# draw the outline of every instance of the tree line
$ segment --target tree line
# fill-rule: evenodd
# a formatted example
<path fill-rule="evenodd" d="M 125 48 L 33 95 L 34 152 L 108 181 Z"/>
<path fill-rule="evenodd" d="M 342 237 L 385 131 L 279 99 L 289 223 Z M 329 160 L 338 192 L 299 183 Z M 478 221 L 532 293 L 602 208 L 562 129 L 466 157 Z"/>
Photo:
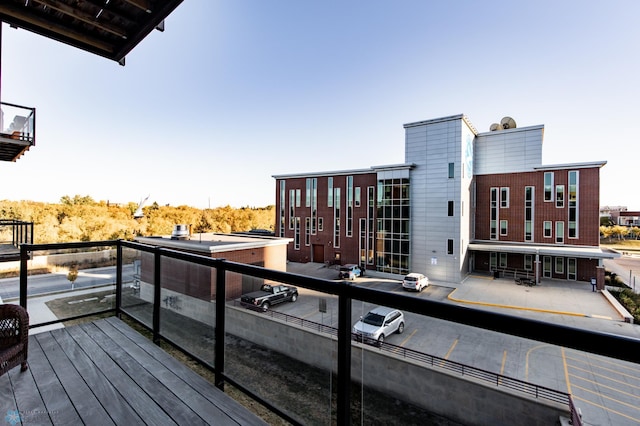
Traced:
<path fill-rule="evenodd" d="M 176 224 L 189 224 L 193 233 L 210 232 L 222 233 L 241 232 L 257 229 L 273 231 L 275 224 L 275 206 L 233 208 L 229 206 L 201 209 L 188 206 L 161 206 L 154 202 L 143 209 L 144 217 L 137 219 L 133 217 L 139 203 L 114 204 L 107 201 L 95 201 L 89 196 L 62 196 L 59 204 L 28 201 L 0 201 L 0 219 L 10 219 L 34 223 L 34 243 L 38 244 L 79 241 L 97 241 L 121 239 L 131 240 L 138 236 L 153 236 L 170 235 Z M 11 241 L 11 229 L 0 229 L 0 241 Z"/>
<path fill-rule="evenodd" d="M 600 225 L 600 233 L 601 237 L 609 240 L 610 241 L 614 238 L 618 240 L 625 240 L 628 238 L 636 240 L 640 238 L 640 227 L 637 226 L 629 227 L 619 225 L 609 226 Z"/>

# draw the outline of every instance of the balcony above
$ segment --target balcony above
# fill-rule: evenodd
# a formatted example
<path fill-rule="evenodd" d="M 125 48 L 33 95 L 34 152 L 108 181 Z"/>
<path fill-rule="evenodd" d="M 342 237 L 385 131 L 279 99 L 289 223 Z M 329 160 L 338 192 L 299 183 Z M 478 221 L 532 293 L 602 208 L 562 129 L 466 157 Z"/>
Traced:
<path fill-rule="evenodd" d="M 35 113 L 35 108 L 31 108 L 4 102 L 0 104 L 1 108 L 0 113 L 0 161 L 9 161 L 14 162 L 33 146 L 35 145 L 35 126 L 36 122 Z"/>
<path fill-rule="evenodd" d="M 0 6 L 0 20 L 14 27 L 26 29 L 40 35 L 124 64 L 124 56 L 136 46 L 155 28 L 162 29 L 164 20 L 183 0 L 136 0 L 120 1 L 64 0 L 29 1 L 21 0 L 4 0 Z"/>

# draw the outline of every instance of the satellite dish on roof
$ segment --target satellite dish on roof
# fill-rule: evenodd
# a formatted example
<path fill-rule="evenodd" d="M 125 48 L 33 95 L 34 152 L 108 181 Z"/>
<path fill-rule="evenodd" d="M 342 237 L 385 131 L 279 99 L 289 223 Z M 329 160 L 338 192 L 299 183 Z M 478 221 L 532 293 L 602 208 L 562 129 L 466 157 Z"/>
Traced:
<path fill-rule="evenodd" d="M 502 125 L 497 123 L 492 123 L 490 127 L 490 131 L 496 131 L 501 130 L 503 129 Z"/>
<path fill-rule="evenodd" d="M 516 128 L 516 123 L 514 119 L 510 117 L 504 117 L 501 121 L 501 123 L 500 123 L 503 129 L 511 129 Z"/>

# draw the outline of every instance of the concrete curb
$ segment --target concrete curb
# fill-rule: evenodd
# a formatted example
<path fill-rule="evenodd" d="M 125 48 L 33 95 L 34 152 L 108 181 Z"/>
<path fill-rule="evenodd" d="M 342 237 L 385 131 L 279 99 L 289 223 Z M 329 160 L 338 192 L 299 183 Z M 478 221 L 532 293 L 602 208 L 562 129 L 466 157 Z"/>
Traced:
<path fill-rule="evenodd" d="M 605 298 L 612 306 L 623 318 L 625 322 L 632 324 L 634 323 L 634 318 L 619 302 L 606 288 L 600 292 Z"/>

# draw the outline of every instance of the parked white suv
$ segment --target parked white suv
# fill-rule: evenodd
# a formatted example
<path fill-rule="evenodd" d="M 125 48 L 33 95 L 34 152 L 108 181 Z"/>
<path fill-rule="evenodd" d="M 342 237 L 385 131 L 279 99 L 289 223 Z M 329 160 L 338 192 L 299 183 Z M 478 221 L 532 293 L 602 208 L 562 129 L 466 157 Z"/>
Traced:
<path fill-rule="evenodd" d="M 418 273 L 411 273 L 406 275 L 402 283 L 403 289 L 408 290 L 421 291 L 429 285 L 429 280 L 425 275 Z"/>
<path fill-rule="evenodd" d="M 403 313 L 398 310 L 385 307 L 377 307 L 369 312 L 356 323 L 353 328 L 354 337 L 357 341 L 361 341 L 365 343 L 376 344 L 380 346 L 384 342 L 385 338 L 394 333 L 402 334 L 405 326 Z"/>

